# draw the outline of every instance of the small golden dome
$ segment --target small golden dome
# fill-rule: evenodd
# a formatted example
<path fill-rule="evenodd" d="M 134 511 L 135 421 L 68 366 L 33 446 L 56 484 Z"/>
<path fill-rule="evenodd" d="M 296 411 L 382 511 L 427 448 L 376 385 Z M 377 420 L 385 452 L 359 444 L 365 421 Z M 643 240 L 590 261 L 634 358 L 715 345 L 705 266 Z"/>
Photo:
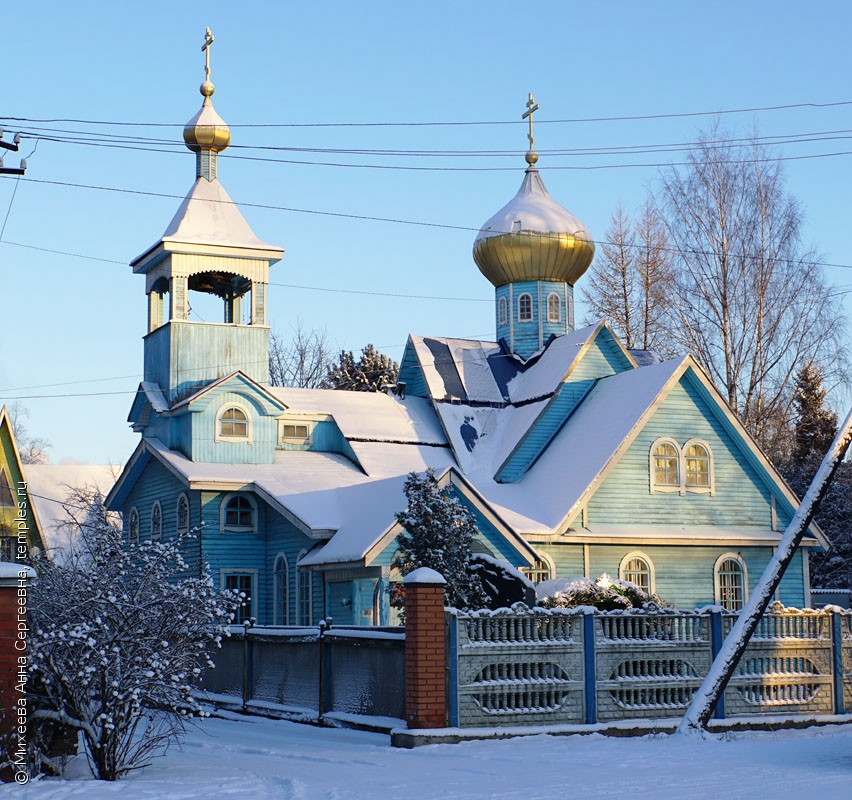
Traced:
<path fill-rule="evenodd" d="M 538 170 L 531 166 L 526 171 L 521 187 L 515 197 L 484 224 L 476 238 L 473 249 L 474 260 L 482 273 L 496 287 L 512 282 L 545 280 L 565 282 L 573 286 L 589 267 L 594 256 L 595 248 L 589 232 L 581 222 L 552 198 L 545 187 Z"/>
<path fill-rule="evenodd" d="M 203 150 L 211 150 L 218 153 L 226 149 L 230 143 L 230 131 L 228 126 L 214 109 L 211 98 L 215 88 L 211 81 L 207 80 L 200 86 L 200 91 L 204 98 L 201 109 L 188 121 L 184 128 L 183 135 L 186 146 L 192 151 L 197 153 Z"/>

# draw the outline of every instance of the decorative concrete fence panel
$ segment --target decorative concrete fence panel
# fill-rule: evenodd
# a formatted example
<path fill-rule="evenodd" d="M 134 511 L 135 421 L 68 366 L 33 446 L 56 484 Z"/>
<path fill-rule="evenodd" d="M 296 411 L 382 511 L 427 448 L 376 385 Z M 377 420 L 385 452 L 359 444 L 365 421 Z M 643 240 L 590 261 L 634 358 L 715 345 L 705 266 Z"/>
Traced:
<path fill-rule="evenodd" d="M 450 723 L 483 726 L 561 722 L 583 722 L 584 706 L 583 618 L 533 610 L 527 614 L 451 616 L 450 648 L 457 654 L 458 672 L 457 696 L 450 692 Z"/>
<path fill-rule="evenodd" d="M 842 614 L 834 612 L 835 627 L 836 632 L 834 638 L 835 648 L 840 650 L 840 658 L 835 660 L 835 675 L 839 674 L 841 685 L 837 694 L 843 698 L 846 713 L 852 712 L 852 614 Z"/>
<path fill-rule="evenodd" d="M 637 615 L 630 614 L 600 615 L 595 616 L 595 644 L 597 721 L 678 716 L 684 712 L 712 662 L 712 650 L 709 615 L 664 613 Z"/>

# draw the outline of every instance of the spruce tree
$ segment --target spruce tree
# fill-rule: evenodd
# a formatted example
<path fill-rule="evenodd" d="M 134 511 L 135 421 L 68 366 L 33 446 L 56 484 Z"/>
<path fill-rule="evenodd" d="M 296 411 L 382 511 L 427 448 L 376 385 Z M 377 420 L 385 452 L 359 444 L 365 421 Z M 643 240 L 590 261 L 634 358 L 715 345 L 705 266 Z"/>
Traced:
<path fill-rule="evenodd" d="M 441 573 L 446 580 L 445 601 L 448 606 L 464 610 L 482 608 L 487 605 L 487 598 L 478 576 L 471 571 L 472 543 L 477 532 L 474 515 L 455 498 L 450 497 L 440 488 L 434 471 L 430 469 L 422 475 L 412 472 L 407 476 L 404 487 L 408 508 L 395 516 L 405 530 L 396 538 L 399 550 L 391 565 L 405 575 L 420 567 L 428 567 Z"/>
<path fill-rule="evenodd" d="M 837 431 L 837 415 L 825 406 L 826 391 L 823 386 L 822 371 L 811 361 L 797 372 L 793 403 L 796 412 L 795 433 L 795 441 L 792 457 L 794 463 L 801 465 L 816 458 L 817 465 L 830 446 Z"/>
<path fill-rule="evenodd" d="M 341 351 L 337 363 L 329 367 L 325 381 L 326 388 L 355 391 L 380 391 L 395 385 L 399 370 L 398 364 L 394 360 L 377 350 L 371 343 L 362 349 L 360 358 L 356 359 L 351 351 Z"/>

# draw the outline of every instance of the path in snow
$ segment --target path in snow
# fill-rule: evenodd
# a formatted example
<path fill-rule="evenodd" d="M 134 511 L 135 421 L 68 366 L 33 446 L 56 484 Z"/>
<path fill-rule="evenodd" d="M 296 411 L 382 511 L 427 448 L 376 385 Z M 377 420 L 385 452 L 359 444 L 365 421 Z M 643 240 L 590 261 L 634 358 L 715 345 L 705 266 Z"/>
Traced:
<path fill-rule="evenodd" d="M 607 738 L 599 735 L 554 737 L 542 736 L 510 740 L 427 746 L 413 750 L 392 749 L 386 736 L 346 730 L 325 729 L 281 721 L 242 717 L 234 719 L 208 719 L 189 733 L 180 751 L 175 749 L 148 768 L 117 783 L 46 780 L 0 789 L 4 796 L 43 800 L 120 798 L 124 800 L 183 800 L 187 798 L 275 800 L 375 800 L 382 797 L 440 800 L 561 800 L 581 792 L 590 796 L 629 796 L 631 800 L 788 799 L 848 800 L 852 793 L 852 725 L 770 733 L 727 734 L 704 741 L 681 737 Z"/>

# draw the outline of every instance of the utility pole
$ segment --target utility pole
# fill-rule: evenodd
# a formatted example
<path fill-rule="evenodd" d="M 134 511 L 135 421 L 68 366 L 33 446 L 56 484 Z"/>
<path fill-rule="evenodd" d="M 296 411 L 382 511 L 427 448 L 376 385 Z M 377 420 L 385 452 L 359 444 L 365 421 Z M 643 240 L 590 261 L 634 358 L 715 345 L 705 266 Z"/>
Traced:
<path fill-rule="evenodd" d="M 21 133 L 15 133 L 11 142 L 4 141 L 4 131 L 0 127 L 0 148 L 10 151 L 18 152 L 21 139 Z M 3 159 L 0 155 L 0 175 L 24 175 L 27 168 L 27 163 L 25 159 L 21 159 L 20 167 L 5 167 L 3 163 Z"/>

